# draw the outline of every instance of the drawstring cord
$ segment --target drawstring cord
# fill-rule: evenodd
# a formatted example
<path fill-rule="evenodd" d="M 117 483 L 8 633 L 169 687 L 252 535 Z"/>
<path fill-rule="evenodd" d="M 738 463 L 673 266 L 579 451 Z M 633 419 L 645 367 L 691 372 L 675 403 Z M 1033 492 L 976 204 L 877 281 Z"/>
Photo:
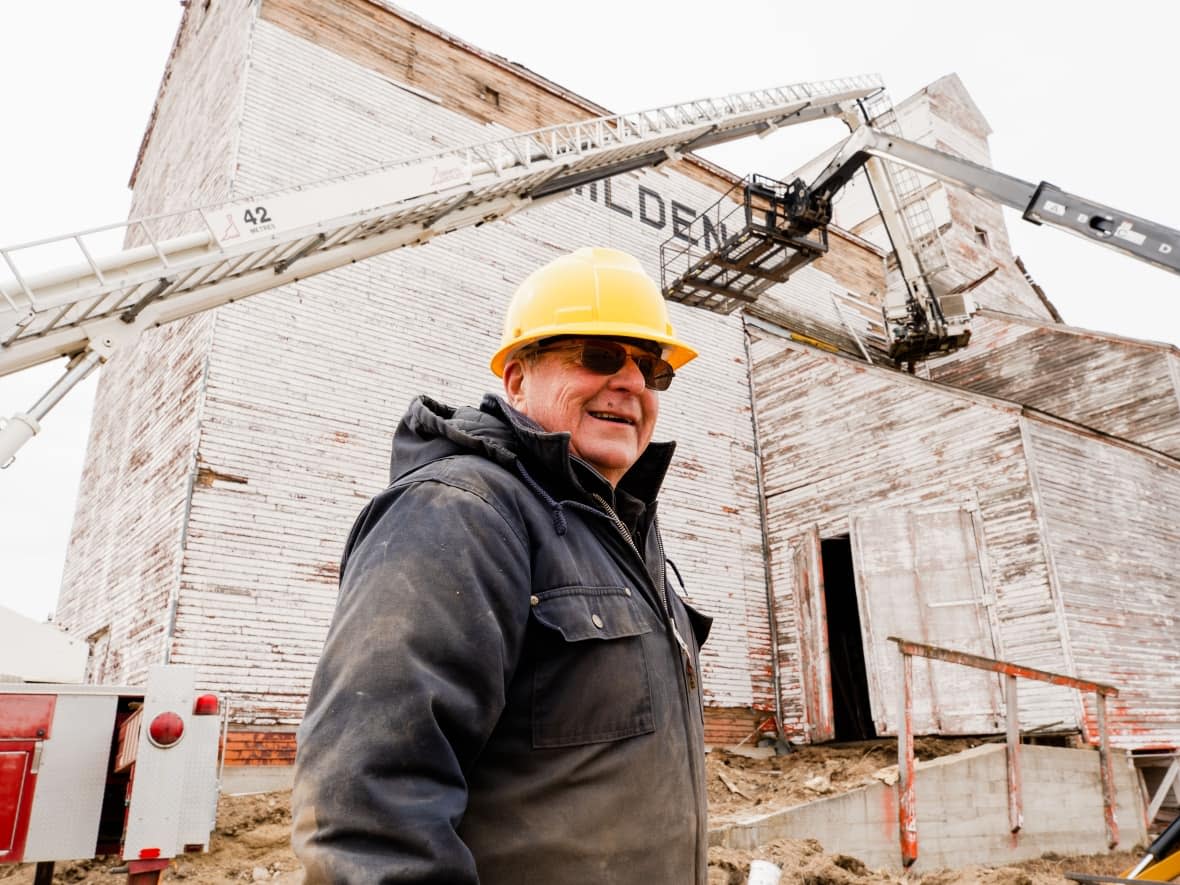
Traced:
<path fill-rule="evenodd" d="M 528 487 L 550 506 L 554 530 L 559 536 L 563 536 L 567 530 L 567 525 L 562 502 L 557 501 L 544 490 L 529 473 L 519 458 L 514 462 L 518 472 Z"/>
<path fill-rule="evenodd" d="M 670 567 L 676 578 L 682 591 L 681 596 L 687 596 L 687 589 L 684 581 L 674 561 L 669 558 L 665 557 L 665 563 Z"/>

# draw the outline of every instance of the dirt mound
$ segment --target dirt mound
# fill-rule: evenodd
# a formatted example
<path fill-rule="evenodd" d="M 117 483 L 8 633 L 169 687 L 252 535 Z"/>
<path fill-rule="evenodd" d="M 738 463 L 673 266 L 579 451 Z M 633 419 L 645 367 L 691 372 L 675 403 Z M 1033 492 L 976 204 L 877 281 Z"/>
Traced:
<path fill-rule="evenodd" d="M 825 853 L 819 841 L 811 840 L 777 840 L 754 851 L 712 848 L 709 853 L 709 885 L 747 885 L 751 860 L 760 859 L 774 863 L 784 871 L 779 885 L 924 885 L 1067 885 L 1063 872 L 1082 872 L 1104 875 L 1115 875 L 1133 864 L 1139 856 L 1131 852 L 1106 855 L 1064 857 L 1049 853 L 1041 858 L 1007 866 L 992 868 L 977 865 L 916 875 L 870 869 L 858 859 L 846 855 Z"/>
<path fill-rule="evenodd" d="M 760 751 L 753 757 L 719 748 L 711 750 L 707 757 L 707 784 L 711 821 L 718 822 L 753 813 L 764 813 L 850 790 L 878 779 L 890 783 L 896 782 L 897 741 L 883 739 L 852 744 L 797 748 L 794 752 L 779 756 L 768 755 L 773 751 Z M 960 752 L 980 744 L 978 739 L 934 739 L 918 738 L 915 743 L 915 756 L 923 761 Z"/>
<path fill-rule="evenodd" d="M 209 853 L 185 855 L 174 860 L 163 876 L 164 882 L 182 881 L 188 885 L 224 885 L 231 882 L 268 882 L 277 885 L 293 885 L 301 880 L 300 866 L 290 847 L 290 791 L 276 793 L 221 797 L 218 806 L 217 826 L 212 836 Z M 127 881 L 124 874 L 116 872 L 122 863 L 116 857 L 74 862 L 59 862 L 56 866 L 53 883 L 86 883 L 113 885 Z M 35 868 L 30 863 L 12 867 L 0 867 L 0 880 L 6 885 L 32 885 Z"/>

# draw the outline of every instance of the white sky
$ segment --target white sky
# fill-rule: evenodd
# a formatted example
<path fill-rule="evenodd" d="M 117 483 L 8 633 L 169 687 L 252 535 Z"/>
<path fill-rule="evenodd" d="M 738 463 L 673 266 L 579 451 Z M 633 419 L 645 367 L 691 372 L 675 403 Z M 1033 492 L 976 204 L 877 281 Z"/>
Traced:
<path fill-rule="evenodd" d="M 665 3 L 603 0 L 590 4 L 509 5 L 475 0 L 422 0 L 401 5 L 484 49 L 499 53 L 615 111 L 628 111 L 729 92 L 860 73 L 880 73 L 896 102 L 950 71 L 958 73 L 995 131 L 991 143 L 995 168 L 1032 181 L 1046 180 L 1075 193 L 1180 229 L 1180 170 L 1174 160 L 1180 137 L 1174 98 L 1180 79 L 1174 38 L 1180 31 L 1180 4 L 1158 0 L 1122 7 L 1094 0 L 998 0 L 970 3 L 847 0 L 831 4 L 752 0 Z M 4 84 L 4 136 L 0 146 L 0 245 L 11 245 L 123 219 L 130 201 L 126 186 L 180 15 L 180 5 L 170 0 L 0 2 L 0 83 Z M 84 452 L 94 377 L 47 416 L 41 434 L 25 446 L 13 467 L 0 473 L 0 603 L 42 620 L 55 606 Z M 1033 227 L 1008 214 L 1009 229 L 1016 252 L 1072 325 L 1180 344 L 1180 278 L 1061 233 Z M 738 173 L 784 174 L 843 135 L 838 124 L 818 123 L 720 149 L 708 155 Z M 0 380 L 0 416 L 27 410 L 63 369 L 56 363 Z"/>

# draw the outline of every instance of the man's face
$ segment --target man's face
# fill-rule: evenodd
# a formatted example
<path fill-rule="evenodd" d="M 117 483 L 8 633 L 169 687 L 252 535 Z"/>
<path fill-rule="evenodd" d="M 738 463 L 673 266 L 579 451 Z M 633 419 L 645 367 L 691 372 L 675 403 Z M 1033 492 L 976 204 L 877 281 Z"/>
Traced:
<path fill-rule="evenodd" d="M 645 355 L 645 351 L 634 344 L 618 342 L 630 354 L 618 371 L 609 375 L 599 374 L 579 365 L 577 341 L 561 341 L 529 360 L 511 359 L 504 370 L 505 391 L 510 404 L 549 432 L 570 432 L 570 452 L 592 466 L 614 486 L 643 453 L 651 439 L 658 413 L 658 393 L 646 387 L 644 378 L 632 357 Z"/>

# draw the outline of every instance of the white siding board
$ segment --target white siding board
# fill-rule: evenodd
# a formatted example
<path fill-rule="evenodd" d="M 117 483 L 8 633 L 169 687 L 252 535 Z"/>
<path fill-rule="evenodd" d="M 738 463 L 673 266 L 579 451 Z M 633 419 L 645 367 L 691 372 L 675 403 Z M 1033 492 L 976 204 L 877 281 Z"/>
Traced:
<path fill-rule="evenodd" d="M 885 640 L 891 635 L 994 658 L 996 650 L 982 570 L 987 561 L 977 553 L 976 524 L 969 510 L 961 508 L 905 510 L 887 506 L 858 514 L 853 520 L 852 544 L 855 557 L 862 630 L 874 659 L 869 671 L 875 720 L 895 733 L 899 714 L 897 703 L 900 680 L 900 657 L 895 646 Z M 1001 729 L 999 681 L 994 675 L 934 661 L 919 660 L 914 663 L 913 729 L 918 733 L 977 734 Z"/>
<path fill-rule="evenodd" d="M 196 449 L 206 356 L 214 318 L 205 315 L 146 332 L 140 341 L 104 367 L 97 392 L 87 455 L 55 621 L 76 635 L 87 636 L 109 625 L 110 649 L 105 666 L 99 668 L 106 682 L 135 684 L 145 680 L 148 667 L 169 658 L 168 635 L 179 582 L 188 497 Z M 163 82 L 148 140 L 136 168 L 130 216 L 139 217 L 226 198 L 229 193 L 247 47 L 255 9 L 250 5 L 218 4 L 209 10 L 196 5 L 186 12 L 177 48 Z M 183 232 L 159 223 L 153 232 L 164 238 Z M 194 137 L 194 121 L 201 122 L 200 137 Z"/>
<path fill-rule="evenodd" d="M 109 626 L 110 650 L 102 671 L 107 682 L 136 684 L 145 680 L 149 666 L 166 661 L 170 608 L 177 581 L 199 401 L 201 356 L 209 324 L 200 320 L 150 334 L 133 353 L 127 353 L 105 370 L 96 398 L 95 413 L 55 621 L 75 635 L 83 638 Z"/>
<path fill-rule="evenodd" d="M 780 540 L 770 546 L 771 576 L 777 631 L 780 689 L 779 708 L 783 731 L 799 739 L 810 740 L 810 735 L 803 684 L 801 641 L 796 591 L 801 579 L 797 572 L 796 551 L 799 544 L 805 543 L 801 534 L 787 541 Z"/>
<path fill-rule="evenodd" d="M 1029 419 L 1027 426 L 1050 543 L 1078 677 L 1114 684 L 1121 692 L 1109 705 L 1114 743 L 1123 746 L 1180 745 L 1180 654 L 1176 647 L 1180 586 L 1174 575 L 1180 548 L 1180 463 L 1045 421 Z M 1093 703 L 1087 703 L 1088 727 L 1095 729 Z"/>
<path fill-rule="evenodd" d="M 1178 357 L 1174 348 L 1050 324 L 1038 325 L 988 315 L 974 320 L 985 336 L 986 346 L 980 349 L 970 348 L 950 360 L 931 364 L 929 376 L 934 380 L 1017 402 L 1121 438 L 1137 442 L 1173 456 L 1180 456 L 1180 388 L 1172 368 Z"/>

